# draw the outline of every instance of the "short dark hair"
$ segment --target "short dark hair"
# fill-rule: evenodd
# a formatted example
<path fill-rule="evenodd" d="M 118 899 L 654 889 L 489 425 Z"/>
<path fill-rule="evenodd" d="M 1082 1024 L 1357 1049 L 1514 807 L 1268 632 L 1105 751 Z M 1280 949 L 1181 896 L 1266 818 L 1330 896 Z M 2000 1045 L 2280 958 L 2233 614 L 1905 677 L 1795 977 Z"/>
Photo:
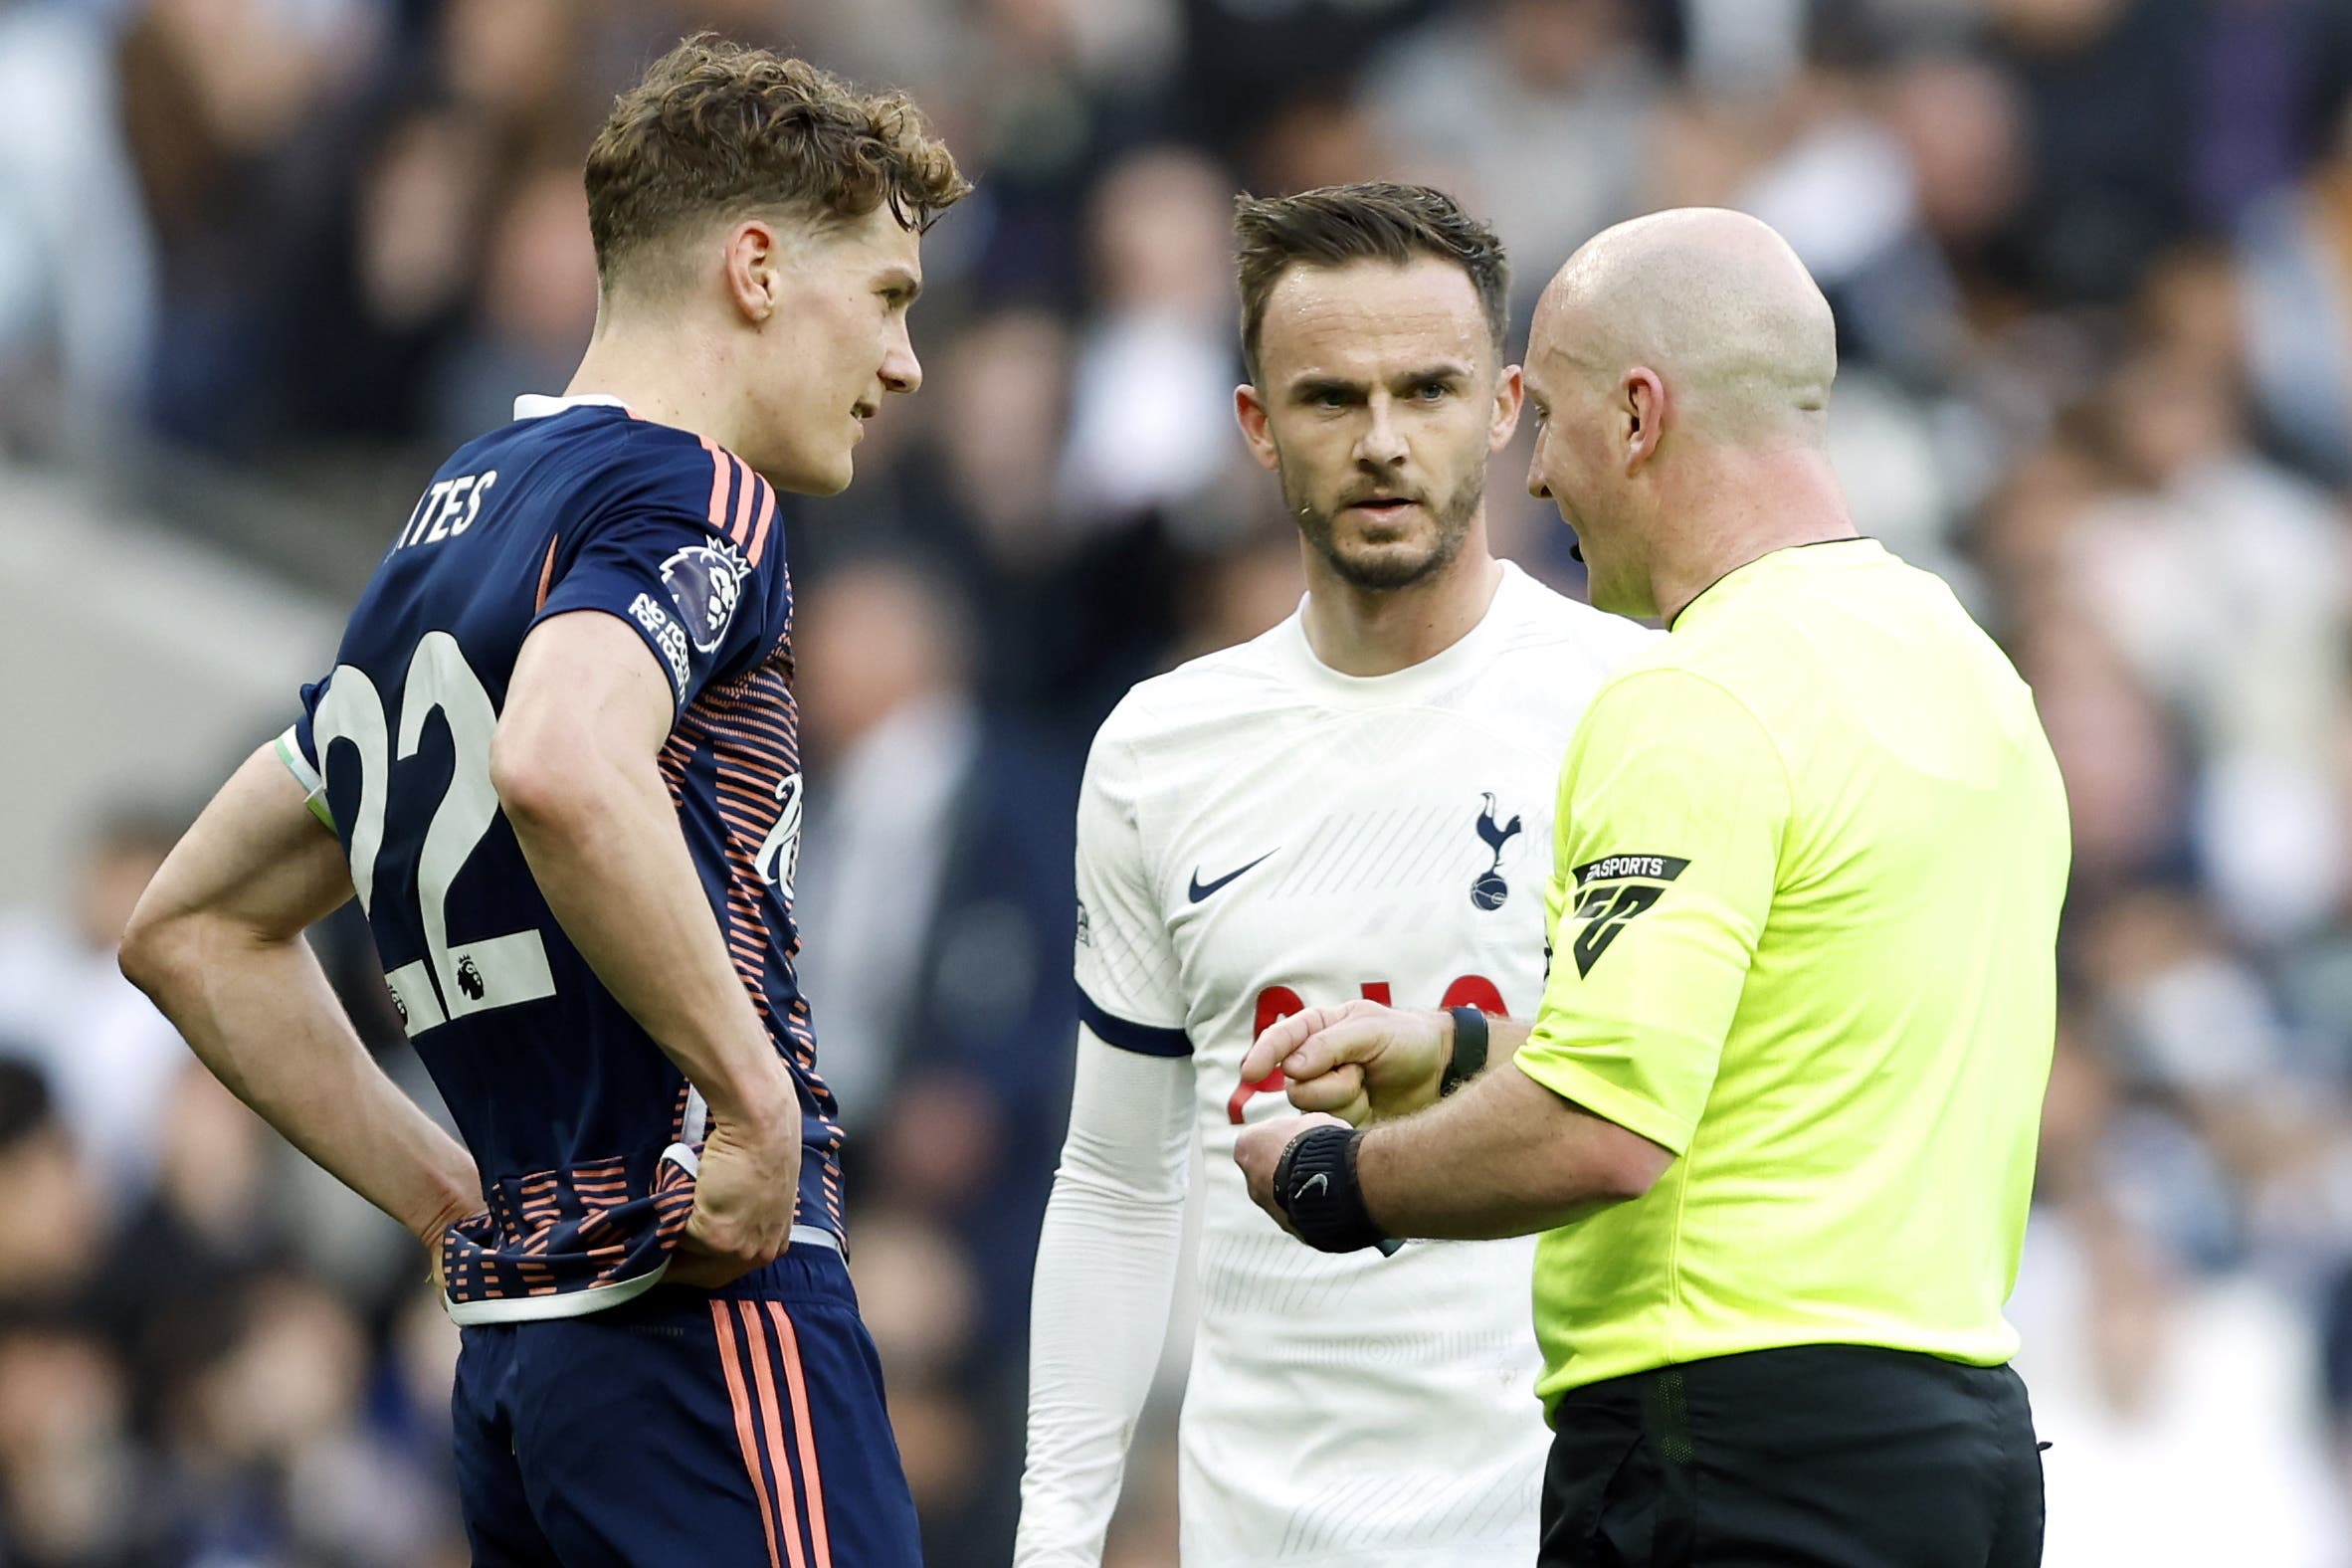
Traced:
<path fill-rule="evenodd" d="M 609 294 L 619 266 L 649 243 L 666 239 L 692 223 L 780 206 L 821 223 L 862 219 L 886 202 L 900 224 L 918 234 L 971 189 L 944 143 L 932 135 L 920 110 L 904 94 L 866 95 L 804 61 L 699 35 L 688 38 L 651 67 L 639 84 L 621 95 L 587 154 L 584 179 L 600 281 Z"/>
<path fill-rule="evenodd" d="M 1466 213 L 1451 197 L 1433 187 L 1383 182 L 1362 182 L 1325 187 L 1289 196 L 1237 198 L 1235 223 L 1245 362 L 1256 379 L 1265 304 L 1281 277 L 1294 266 L 1332 267 L 1372 259 L 1403 266 L 1418 256 L 1433 257 L 1460 266 L 1474 287 L 1498 355 L 1508 327 L 1508 266 L 1503 247 L 1490 227 Z"/>

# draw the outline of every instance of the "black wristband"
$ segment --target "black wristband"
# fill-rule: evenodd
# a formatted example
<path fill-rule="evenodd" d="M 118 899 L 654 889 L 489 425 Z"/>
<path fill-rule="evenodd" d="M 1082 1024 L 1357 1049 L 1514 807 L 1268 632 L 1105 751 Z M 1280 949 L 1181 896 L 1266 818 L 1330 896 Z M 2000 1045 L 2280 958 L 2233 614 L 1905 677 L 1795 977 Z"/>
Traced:
<path fill-rule="evenodd" d="M 1475 1007 L 1457 1006 L 1447 1009 L 1454 1022 L 1454 1042 L 1450 1061 L 1442 1077 L 1439 1090 L 1441 1097 L 1452 1093 L 1483 1070 L 1488 1055 L 1489 1029 L 1485 1015 Z"/>
<path fill-rule="evenodd" d="M 1355 1129 L 1320 1125 L 1294 1138 L 1279 1158 L 1273 1183 L 1276 1200 L 1299 1239 L 1319 1251 L 1338 1254 L 1381 1245 L 1386 1239 L 1368 1214 L 1356 1175 L 1357 1148 L 1364 1134 Z"/>

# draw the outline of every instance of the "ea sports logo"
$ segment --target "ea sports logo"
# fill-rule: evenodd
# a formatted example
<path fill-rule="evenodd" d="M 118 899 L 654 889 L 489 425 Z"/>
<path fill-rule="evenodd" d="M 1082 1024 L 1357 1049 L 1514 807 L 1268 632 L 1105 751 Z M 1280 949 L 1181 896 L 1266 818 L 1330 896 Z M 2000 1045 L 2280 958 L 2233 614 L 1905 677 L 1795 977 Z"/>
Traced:
<path fill-rule="evenodd" d="M 709 655 L 721 644 L 737 607 L 745 568 L 738 558 L 711 546 L 695 545 L 676 551 L 662 564 L 661 575 L 681 622 L 697 651 Z"/>

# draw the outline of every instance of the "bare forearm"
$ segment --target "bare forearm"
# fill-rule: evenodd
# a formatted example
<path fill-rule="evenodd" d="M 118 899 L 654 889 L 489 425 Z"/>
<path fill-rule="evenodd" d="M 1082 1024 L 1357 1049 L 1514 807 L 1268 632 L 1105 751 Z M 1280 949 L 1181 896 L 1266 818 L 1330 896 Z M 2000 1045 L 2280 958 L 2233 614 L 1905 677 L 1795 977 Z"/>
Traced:
<path fill-rule="evenodd" d="M 1369 1212 L 1385 1233 L 1398 1238 L 1491 1239 L 1553 1230 L 1631 1196 L 1604 1143 L 1610 1126 L 1532 1080 L 1506 1060 L 1498 1038 L 1495 1065 L 1453 1096 L 1417 1114 L 1386 1123 L 1367 1133 L 1357 1155 L 1357 1174 Z"/>
<path fill-rule="evenodd" d="M 720 1118 L 755 1133 L 797 1140 L 798 1108 L 790 1077 L 732 964 L 684 839 L 675 808 L 652 761 L 588 757 L 568 774 L 560 791 L 506 801 L 508 815 L 537 884 L 565 932 L 604 984 L 680 1068 Z"/>
<path fill-rule="evenodd" d="M 423 1239 L 483 1205 L 473 1158 L 383 1074 L 366 1052 L 305 941 L 257 938 L 227 922 L 195 917 L 176 932 L 176 955 L 149 985 L 150 992 L 210 1072 L 304 1154 Z"/>

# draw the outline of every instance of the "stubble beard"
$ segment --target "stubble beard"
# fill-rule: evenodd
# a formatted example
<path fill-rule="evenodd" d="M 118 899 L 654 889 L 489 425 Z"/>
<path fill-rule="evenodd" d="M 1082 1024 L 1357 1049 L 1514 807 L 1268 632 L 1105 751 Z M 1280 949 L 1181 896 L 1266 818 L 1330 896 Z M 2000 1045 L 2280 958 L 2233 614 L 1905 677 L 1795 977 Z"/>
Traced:
<path fill-rule="evenodd" d="M 1474 472 L 1432 511 L 1434 536 L 1429 547 L 1418 555 L 1389 545 L 1373 547 L 1373 554 L 1353 556 L 1337 538 L 1336 512 L 1321 508 L 1295 487 L 1286 469 L 1281 480 L 1286 505 L 1308 543 L 1342 582 L 1356 589 L 1379 592 L 1407 589 L 1439 575 L 1457 558 L 1483 500 L 1483 472 Z"/>

